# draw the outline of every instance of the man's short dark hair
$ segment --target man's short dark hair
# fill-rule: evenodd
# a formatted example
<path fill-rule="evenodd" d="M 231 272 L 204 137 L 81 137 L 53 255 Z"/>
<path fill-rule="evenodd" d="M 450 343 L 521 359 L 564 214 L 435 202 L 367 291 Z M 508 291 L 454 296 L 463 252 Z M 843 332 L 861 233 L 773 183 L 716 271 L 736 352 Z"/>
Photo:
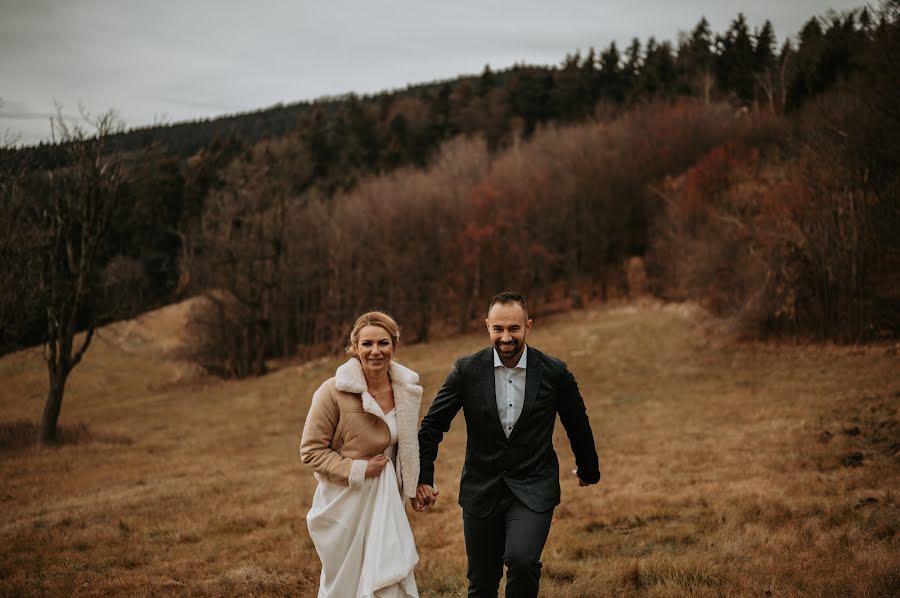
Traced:
<path fill-rule="evenodd" d="M 512 304 L 518 304 L 523 308 L 527 319 L 528 311 L 527 301 L 524 296 L 519 293 L 512 291 L 504 291 L 494 296 L 490 301 L 488 309 L 488 313 L 495 304 L 507 305 Z"/>

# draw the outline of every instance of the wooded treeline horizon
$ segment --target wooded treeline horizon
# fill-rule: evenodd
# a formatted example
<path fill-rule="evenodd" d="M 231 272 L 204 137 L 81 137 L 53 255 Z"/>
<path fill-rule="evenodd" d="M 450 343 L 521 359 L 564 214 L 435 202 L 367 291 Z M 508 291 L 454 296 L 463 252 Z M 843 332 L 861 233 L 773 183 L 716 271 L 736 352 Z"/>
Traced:
<path fill-rule="evenodd" d="M 487 297 L 511 287 L 527 294 L 537 310 L 563 309 L 629 292 L 622 266 L 631 256 L 644 258 L 651 293 L 664 299 L 697 301 L 732 322 L 742 334 L 855 342 L 894 337 L 900 332 L 898 166 L 898 33 L 900 2 L 887 0 L 878 7 L 813 18 L 779 49 L 770 22 L 752 28 L 740 13 L 725 33 L 713 33 L 705 19 L 674 43 L 650 39 L 567 56 L 558 67 L 521 66 L 369 96 L 332 98 L 217 120 L 117 132 L 107 119 L 97 131 L 65 129 L 61 144 L 2 150 L 0 353 L 48 342 L 64 313 L 70 330 L 83 329 L 191 296 L 206 295 L 193 314 L 189 357 L 219 376 L 261 375 L 272 357 L 322 354 L 342 348 L 350 321 L 365 309 L 383 308 L 397 316 L 408 342 L 476 326 Z"/>

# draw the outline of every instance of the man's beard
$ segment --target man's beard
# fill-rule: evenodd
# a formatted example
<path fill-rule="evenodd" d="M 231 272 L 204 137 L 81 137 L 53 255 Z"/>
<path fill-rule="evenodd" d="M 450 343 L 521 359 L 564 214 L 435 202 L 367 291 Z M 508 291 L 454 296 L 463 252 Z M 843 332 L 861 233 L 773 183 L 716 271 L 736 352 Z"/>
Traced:
<path fill-rule="evenodd" d="M 505 349 L 501 348 L 501 344 L 499 340 L 495 344 L 496 349 L 501 358 L 509 359 L 515 356 L 518 352 L 521 346 L 518 341 L 514 341 L 511 345 L 511 349 Z"/>

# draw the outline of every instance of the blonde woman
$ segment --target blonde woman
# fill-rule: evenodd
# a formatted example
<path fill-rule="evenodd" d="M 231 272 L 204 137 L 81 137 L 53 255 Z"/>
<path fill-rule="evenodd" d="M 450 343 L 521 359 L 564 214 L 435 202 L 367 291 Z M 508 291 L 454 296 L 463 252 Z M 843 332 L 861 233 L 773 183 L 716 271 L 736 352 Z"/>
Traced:
<path fill-rule="evenodd" d="M 318 484 L 307 519 L 308 529 L 322 563 L 318 598 L 374 597 L 381 598 L 418 597 L 413 571 L 418 558 L 402 497 L 410 498 L 414 508 L 421 511 L 422 505 L 415 499 L 419 473 L 419 456 L 417 429 L 422 387 L 418 385 L 418 374 L 392 360 L 399 341 L 399 327 L 391 317 L 381 312 L 369 312 L 360 316 L 353 325 L 347 351 L 349 358 L 314 394 L 302 435 L 300 451 L 302 462 L 312 468 Z"/>

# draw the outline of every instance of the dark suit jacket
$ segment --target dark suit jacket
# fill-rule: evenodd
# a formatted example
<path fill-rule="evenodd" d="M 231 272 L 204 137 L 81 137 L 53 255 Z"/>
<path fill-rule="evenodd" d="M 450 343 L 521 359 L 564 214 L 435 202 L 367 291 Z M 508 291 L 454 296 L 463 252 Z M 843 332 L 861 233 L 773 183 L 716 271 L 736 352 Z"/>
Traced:
<path fill-rule="evenodd" d="M 458 360 L 422 421 L 419 437 L 421 467 L 419 483 L 433 485 L 434 465 L 440 442 L 458 411 L 462 408 L 467 426 L 467 447 L 460 485 L 459 503 L 467 516 L 481 517 L 489 515 L 502 494 L 504 484 L 531 510 L 541 512 L 551 509 L 560 503 L 559 464 L 551 441 L 557 413 L 567 433 L 576 460 L 578 476 L 587 483 L 596 483 L 600 478 L 598 460 L 590 425 L 576 381 L 563 362 L 527 346 L 526 385 L 523 409 L 508 439 L 504 433 L 496 405 L 493 348 L 488 348 Z"/>

